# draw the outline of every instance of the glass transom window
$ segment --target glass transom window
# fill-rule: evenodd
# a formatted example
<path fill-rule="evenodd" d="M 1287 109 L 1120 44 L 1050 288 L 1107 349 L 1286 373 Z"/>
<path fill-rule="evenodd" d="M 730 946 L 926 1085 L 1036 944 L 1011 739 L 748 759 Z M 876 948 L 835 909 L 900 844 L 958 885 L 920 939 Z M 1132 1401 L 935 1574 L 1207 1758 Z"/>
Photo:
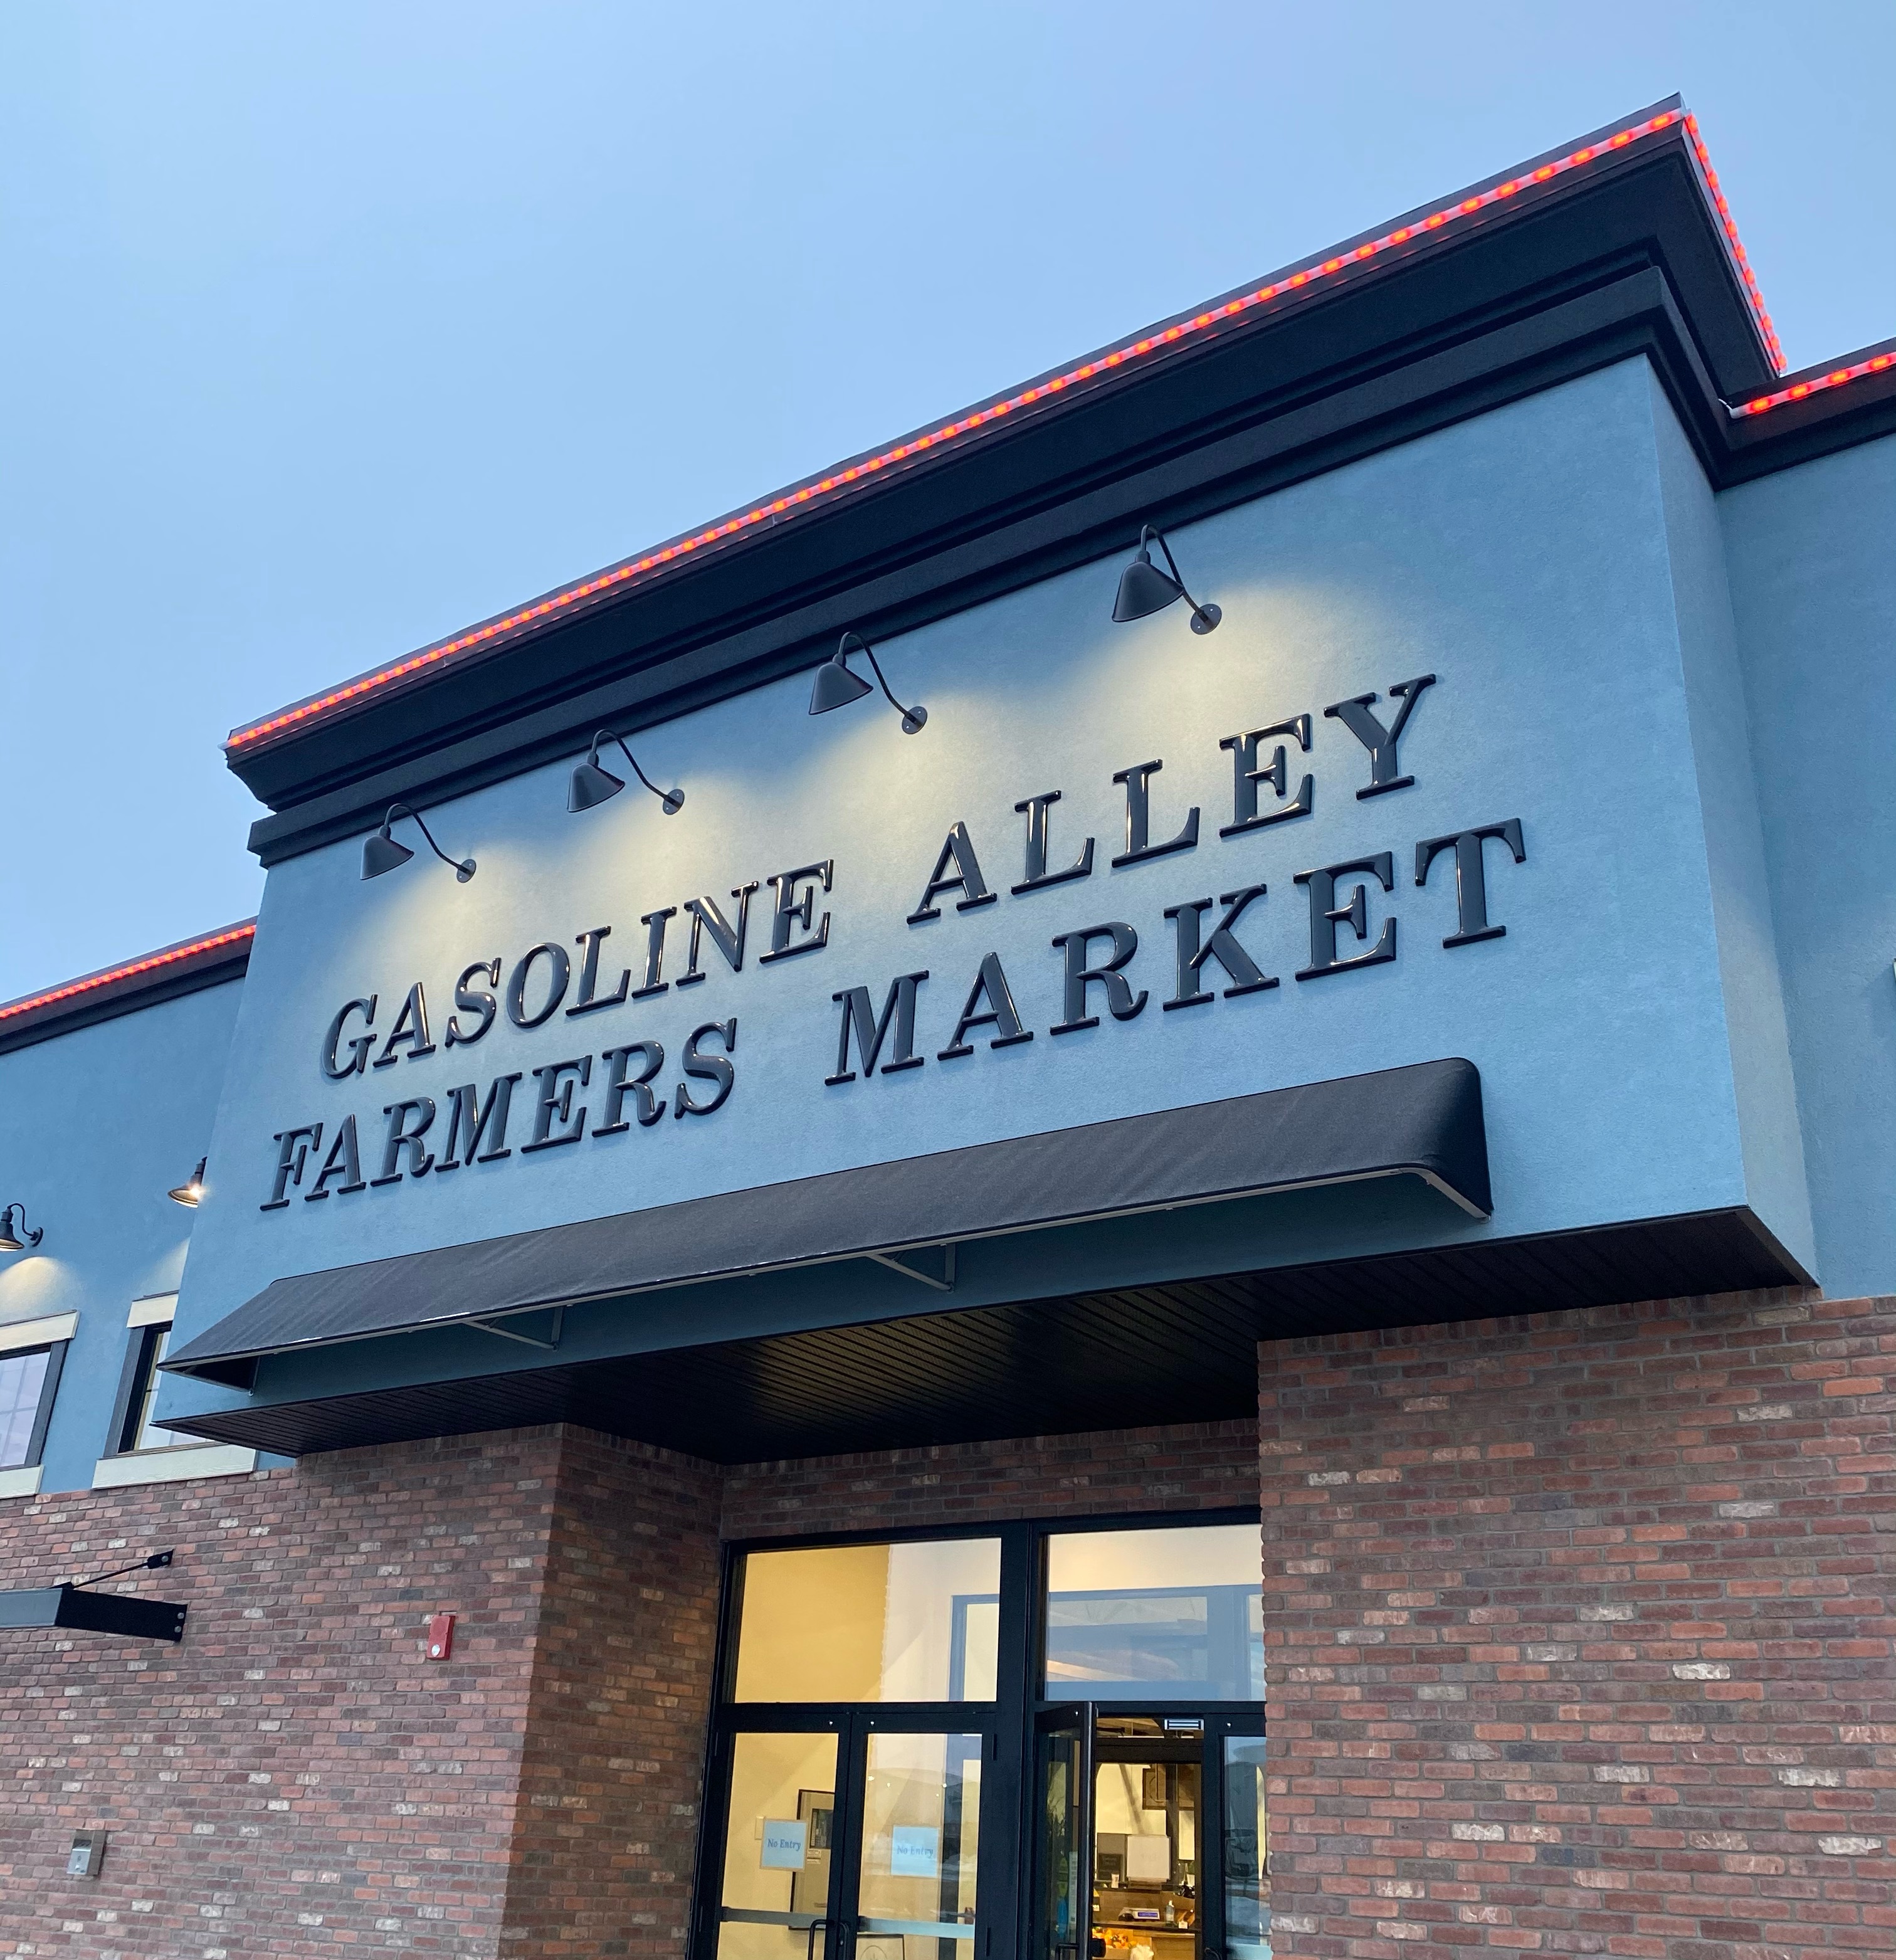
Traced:
<path fill-rule="evenodd" d="M 1048 1538 L 1045 1631 L 1045 1693 L 1049 1699 L 1155 1702 L 1256 1701 L 1264 1696 L 1261 1533 L 1255 1524 L 1055 1533 Z"/>
<path fill-rule="evenodd" d="M 996 1695 L 1000 1548 L 998 1539 L 965 1539 L 752 1552 L 744 1558 L 733 1698 L 745 1702 L 991 1701 Z"/>

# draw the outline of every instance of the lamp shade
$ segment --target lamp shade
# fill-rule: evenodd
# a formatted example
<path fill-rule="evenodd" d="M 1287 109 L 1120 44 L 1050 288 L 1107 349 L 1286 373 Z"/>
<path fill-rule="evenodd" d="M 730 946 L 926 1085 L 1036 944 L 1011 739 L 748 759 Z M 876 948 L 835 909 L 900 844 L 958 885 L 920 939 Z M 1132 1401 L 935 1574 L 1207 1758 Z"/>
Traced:
<path fill-rule="evenodd" d="M 386 823 L 382 829 L 368 837 L 364 843 L 361 877 L 366 881 L 399 867 L 412 858 L 413 851 L 391 838 Z"/>
<path fill-rule="evenodd" d="M 624 787 L 623 780 L 611 774 L 593 760 L 575 766 L 569 781 L 568 813 L 579 813 L 595 807 L 618 794 Z"/>
<path fill-rule="evenodd" d="M 12 1202 L 0 1209 L 0 1252 L 13 1252 L 37 1246 L 43 1237 L 43 1228 L 28 1228 L 23 1205 Z"/>
<path fill-rule="evenodd" d="M 1124 623 L 1147 616 L 1169 606 L 1185 596 L 1183 586 L 1151 564 L 1148 552 L 1142 546 L 1137 557 L 1122 572 L 1112 615 L 1114 622 Z"/>
<path fill-rule="evenodd" d="M 824 662 L 815 672 L 809 712 L 813 717 L 848 704 L 873 692 L 870 683 L 846 667 L 839 654 Z"/>
<path fill-rule="evenodd" d="M 208 1159 L 200 1159 L 191 1177 L 184 1185 L 170 1188 L 167 1195 L 171 1200 L 187 1208 L 198 1208 L 204 1193 L 204 1180 Z"/>

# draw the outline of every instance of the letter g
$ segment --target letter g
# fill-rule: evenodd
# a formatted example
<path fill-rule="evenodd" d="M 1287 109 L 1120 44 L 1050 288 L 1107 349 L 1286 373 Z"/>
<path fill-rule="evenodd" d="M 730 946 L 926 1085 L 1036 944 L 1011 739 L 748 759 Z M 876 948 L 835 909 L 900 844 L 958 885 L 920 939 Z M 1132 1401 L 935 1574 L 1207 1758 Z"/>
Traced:
<path fill-rule="evenodd" d="M 321 1055 L 322 1068 L 327 1080 L 340 1081 L 363 1072 L 366 1066 L 368 1052 L 376 1039 L 372 1032 L 359 1033 L 348 1042 L 350 1059 L 339 1064 L 337 1051 L 343 1027 L 350 1013 L 361 1010 L 366 1027 L 372 1026 L 376 1010 L 377 996 L 350 1001 L 339 1010 L 329 1026 Z"/>

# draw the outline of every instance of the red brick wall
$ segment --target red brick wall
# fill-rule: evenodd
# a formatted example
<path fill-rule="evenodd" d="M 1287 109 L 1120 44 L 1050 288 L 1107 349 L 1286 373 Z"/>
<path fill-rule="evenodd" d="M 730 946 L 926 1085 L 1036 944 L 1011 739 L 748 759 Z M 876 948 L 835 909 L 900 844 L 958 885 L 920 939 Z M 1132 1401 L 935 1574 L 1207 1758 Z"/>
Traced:
<path fill-rule="evenodd" d="M 727 1538 L 876 1530 L 1032 1517 L 1206 1509 L 1257 1503 L 1256 1427 L 1248 1420 L 934 1446 L 740 1466 L 726 1472 L 722 1530 Z"/>
<path fill-rule="evenodd" d="M 0 1585 L 35 1583 L 177 1543 L 179 1564 L 140 1587 L 192 1605 L 182 1650 L 36 1632 L 8 1634 L 0 1681 L 0 1953 L 224 1960 L 387 1948 L 465 1960 L 677 1953 L 685 1923 L 715 1621 L 716 1538 L 1220 1506 L 1252 1500 L 1262 1446 L 1279 1950 L 1285 1956 L 1599 1952 L 1668 1960 L 1813 1960 L 1896 1946 L 1896 1691 L 1887 1589 L 1896 1522 L 1888 1379 L 1896 1303 L 1730 1298 L 1266 1347 L 1259 1431 L 1242 1422 L 924 1449 L 719 1470 L 579 1430 L 533 1430 L 330 1456 L 253 1478 L 43 1499 L 0 1514 Z M 73 1829 L 114 1833 L 101 1880 L 63 1878 Z M 461 1615 L 451 1663 L 422 1659 L 422 1623 L 437 1608 Z"/>
<path fill-rule="evenodd" d="M 175 1544 L 178 1563 L 138 1588 L 191 1607 L 182 1647 L 44 1632 L 7 1633 L 0 1680 L 0 1954 L 149 1956 L 332 1955 L 351 1949 L 539 1960 L 568 1952 L 670 1953 L 694 1834 L 715 1586 L 714 1471 L 578 1432 L 540 1429 L 313 1457 L 293 1469 L 243 1478 L 52 1497 L 7 1507 L 0 1522 L 0 1586 L 83 1575 Z M 83 1882 L 62 1875 L 72 1831 L 85 1827 L 112 1831 L 102 1876 Z M 421 1637 L 431 1611 L 459 1614 L 452 1660 L 428 1662 Z"/>
<path fill-rule="evenodd" d="M 1281 1956 L 1597 1953 L 1669 1960 L 1804 1960 L 1896 1951 L 1896 1686 L 1890 1600 L 1896 1525 L 1890 1372 L 1896 1350 L 1896 1303 L 1750 1295 L 1264 1346 L 1260 1356 L 1277 1952 Z"/>
<path fill-rule="evenodd" d="M 526 1430 L 327 1455 L 256 1477 L 48 1497 L 0 1511 L 0 1586 L 78 1576 L 175 1545 L 178 1563 L 135 1587 L 191 1607 L 183 1647 L 29 1631 L 6 1634 L 0 1672 L 0 1952 L 133 1960 L 304 1960 L 358 1948 L 479 1960 L 678 1954 L 686 1922 L 715 1634 L 720 1503 L 733 1535 L 1035 1515 L 1196 1508 L 1255 1500 L 1255 1429 L 1233 1423 L 899 1452 L 722 1471 L 575 1429 Z M 72 1881 L 62 1869 L 75 1829 L 111 1831 L 102 1877 Z M 459 1615 L 451 1661 L 423 1658 L 424 1625 L 435 1610 Z"/>

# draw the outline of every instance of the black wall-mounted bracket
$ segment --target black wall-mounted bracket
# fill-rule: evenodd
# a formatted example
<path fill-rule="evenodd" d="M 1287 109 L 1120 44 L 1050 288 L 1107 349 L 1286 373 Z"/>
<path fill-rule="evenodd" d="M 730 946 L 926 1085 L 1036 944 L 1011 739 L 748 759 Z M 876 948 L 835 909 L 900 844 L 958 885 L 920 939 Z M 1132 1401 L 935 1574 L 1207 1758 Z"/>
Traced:
<path fill-rule="evenodd" d="M 46 1588 L 0 1591 L 0 1628 L 62 1628 L 178 1643 L 183 1639 L 188 1608 L 183 1605 L 113 1593 L 97 1592 L 68 1583 Z"/>

